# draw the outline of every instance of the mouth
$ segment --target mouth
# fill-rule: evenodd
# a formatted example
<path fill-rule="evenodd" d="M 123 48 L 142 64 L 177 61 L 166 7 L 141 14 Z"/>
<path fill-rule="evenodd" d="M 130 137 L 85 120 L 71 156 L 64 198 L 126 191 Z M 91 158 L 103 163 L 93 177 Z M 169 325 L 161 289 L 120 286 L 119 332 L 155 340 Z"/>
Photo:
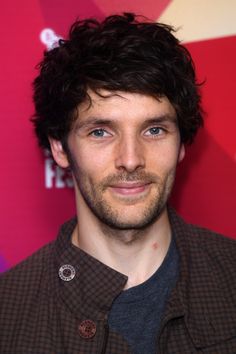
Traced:
<path fill-rule="evenodd" d="M 151 184 L 150 182 L 123 182 L 113 185 L 110 186 L 110 187 L 114 193 L 125 196 L 126 194 L 127 196 L 140 194 L 147 191 L 149 188 Z"/>

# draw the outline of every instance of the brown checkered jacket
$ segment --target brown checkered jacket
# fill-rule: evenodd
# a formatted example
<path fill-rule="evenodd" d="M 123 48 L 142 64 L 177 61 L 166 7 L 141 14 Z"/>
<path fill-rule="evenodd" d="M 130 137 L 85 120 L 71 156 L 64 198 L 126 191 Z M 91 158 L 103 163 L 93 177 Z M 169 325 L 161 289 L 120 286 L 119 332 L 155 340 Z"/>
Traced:
<path fill-rule="evenodd" d="M 107 315 L 111 307 L 113 299 L 121 292 L 127 279 L 125 276 L 111 269 L 77 248 L 70 243 L 70 236 L 76 221 L 72 220 L 63 226 L 56 241 L 46 246 L 20 264 L 3 275 L 0 280 L 0 354 L 131 354 L 129 346 L 120 335 L 109 330 L 107 323 Z M 159 354 L 191 354 L 195 353 L 214 354 L 236 354 L 236 242 L 205 230 L 184 223 L 173 211 L 169 211 L 170 219 L 175 236 L 181 262 L 180 275 L 178 282 L 168 301 L 162 321 L 161 329 L 157 337 L 157 350 Z M 61 266 L 70 264 L 75 271 L 75 277 L 69 281 L 62 280 L 58 275 Z M 70 270 L 64 270 L 65 280 L 71 274 Z"/>

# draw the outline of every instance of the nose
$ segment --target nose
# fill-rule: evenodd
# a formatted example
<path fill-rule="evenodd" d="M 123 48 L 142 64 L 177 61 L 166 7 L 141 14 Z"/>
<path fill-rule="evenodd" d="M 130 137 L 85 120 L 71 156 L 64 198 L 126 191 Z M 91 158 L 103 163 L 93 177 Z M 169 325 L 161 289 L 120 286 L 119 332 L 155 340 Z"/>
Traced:
<path fill-rule="evenodd" d="M 115 167 L 118 169 L 123 169 L 127 171 L 128 172 L 132 172 L 138 169 L 146 167 L 145 166 L 145 153 L 144 148 L 138 138 L 134 136 L 126 136 L 128 137 L 124 137 L 118 142 L 117 151 L 115 162 Z"/>

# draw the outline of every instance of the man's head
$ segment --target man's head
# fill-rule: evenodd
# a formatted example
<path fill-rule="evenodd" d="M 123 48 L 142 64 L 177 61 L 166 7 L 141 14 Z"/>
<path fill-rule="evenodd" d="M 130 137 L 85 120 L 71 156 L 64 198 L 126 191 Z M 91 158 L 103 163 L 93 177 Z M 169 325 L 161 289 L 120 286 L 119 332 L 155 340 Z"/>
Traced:
<path fill-rule="evenodd" d="M 170 27 L 161 24 L 146 22 L 138 22 L 131 13 L 123 16 L 112 16 L 100 23 L 94 20 L 88 20 L 77 22 L 72 26 L 68 40 L 61 41 L 59 47 L 45 53 L 45 57 L 40 66 L 41 71 L 34 83 L 36 112 L 34 122 L 40 144 L 46 148 L 50 147 L 57 163 L 62 167 L 71 167 L 75 183 L 76 197 L 79 214 L 93 215 L 104 224 L 116 229 L 143 229 L 154 222 L 164 209 L 174 181 L 176 164 L 184 158 L 184 143 L 191 143 L 202 121 L 199 96 L 191 56 L 172 34 Z"/>
<path fill-rule="evenodd" d="M 72 25 L 68 40 L 59 40 L 59 46 L 50 51 L 45 53 L 44 59 L 39 66 L 41 72 L 34 82 L 34 99 L 36 111 L 34 118 L 35 129 L 41 146 L 50 148 L 48 137 L 59 140 L 65 145 L 70 131 L 77 117 L 77 107 L 88 98 L 88 89 L 96 92 L 101 89 L 112 91 L 121 91 L 145 94 L 157 98 L 166 96 L 176 110 L 182 143 L 191 143 L 198 129 L 202 124 L 202 117 L 200 105 L 200 97 L 198 91 L 193 64 L 189 53 L 172 34 L 173 30 L 170 26 L 145 21 L 141 18 L 136 17 L 132 14 L 125 14 L 121 16 L 111 16 L 101 22 L 91 19 L 77 22 Z"/>

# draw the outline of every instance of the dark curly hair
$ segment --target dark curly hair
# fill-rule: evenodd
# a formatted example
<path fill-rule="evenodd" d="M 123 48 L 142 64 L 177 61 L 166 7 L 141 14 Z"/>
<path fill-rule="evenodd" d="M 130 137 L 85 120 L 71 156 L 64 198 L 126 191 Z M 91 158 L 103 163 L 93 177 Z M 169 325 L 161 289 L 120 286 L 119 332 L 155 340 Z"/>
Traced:
<path fill-rule="evenodd" d="M 34 91 L 35 114 L 32 119 L 40 145 L 45 148 L 50 148 L 48 137 L 60 140 L 65 147 L 67 139 L 73 123 L 77 116 L 77 107 L 88 98 L 87 92 L 89 88 L 96 92 L 100 89 L 106 89 L 110 91 L 118 90 L 151 95 L 157 98 L 163 96 L 167 97 L 176 110 L 182 143 L 191 143 L 199 127 L 203 124 L 202 111 L 200 103 L 199 86 L 196 80 L 194 66 L 189 52 L 172 33 L 174 29 L 170 26 L 154 22 L 150 22 L 129 12 L 122 15 L 113 15 L 100 22 L 94 18 L 75 22 L 72 26 L 67 40 L 59 40 L 58 47 L 44 53 L 44 58 L 39 65 L 40 73 L 33 83 Z"/>

